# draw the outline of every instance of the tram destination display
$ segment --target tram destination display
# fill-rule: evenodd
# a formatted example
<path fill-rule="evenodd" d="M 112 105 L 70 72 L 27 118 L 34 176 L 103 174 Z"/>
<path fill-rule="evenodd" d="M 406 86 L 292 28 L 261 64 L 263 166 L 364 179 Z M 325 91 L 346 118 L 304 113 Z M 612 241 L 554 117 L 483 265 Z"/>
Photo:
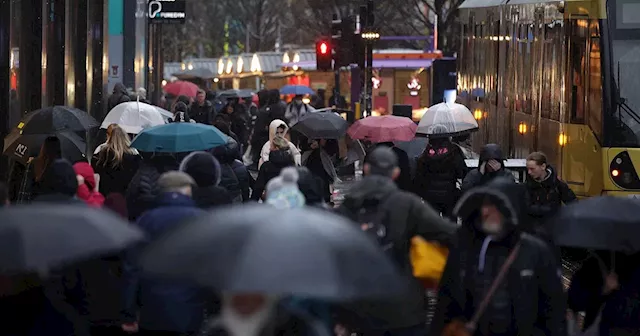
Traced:
<path fill-rule="evenodd" d="M 152 24 L 182 24 L 185 22 L 186 14 L 186 0 L 150 0 L 148 3 L 148 10 L 149 22 Z"/>

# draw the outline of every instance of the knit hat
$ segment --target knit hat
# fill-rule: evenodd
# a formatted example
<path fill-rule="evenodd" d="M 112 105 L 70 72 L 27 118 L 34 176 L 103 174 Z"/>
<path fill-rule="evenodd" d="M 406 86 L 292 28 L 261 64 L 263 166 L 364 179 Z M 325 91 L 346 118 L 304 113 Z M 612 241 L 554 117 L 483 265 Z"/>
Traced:
<path fill-rule="evenodd" d="M 202 187 L 216 186 L 219 184 L 221 177 L 221 168 L 219 162 L 212 154 L 205 152 L 192 152 L 183 159 L 180 165 L 179 170 L 188 174 L 195 180 L 197 186 Z"/>
<path fill-rule="evenodd" d="M 305 198 L 299 189 L 297 183 L 299 175 L 295 167 L 287 167 L 282 170 L 279 176 L 272 179 L 267 183 L 266 190 L 266 203 L 270 204 L 279 209 L 287 209 L 300 208 L 305 206 Z"/>
<path fill-rule="evenodd" d="M 57 159 L 50 165 L 44 173 L 40 184 L 42 193 L 44 194 L 57 193 L 69 196 L 75 196 L 78 186 L 78 181 L 72 165 L 66 159 Z"/>

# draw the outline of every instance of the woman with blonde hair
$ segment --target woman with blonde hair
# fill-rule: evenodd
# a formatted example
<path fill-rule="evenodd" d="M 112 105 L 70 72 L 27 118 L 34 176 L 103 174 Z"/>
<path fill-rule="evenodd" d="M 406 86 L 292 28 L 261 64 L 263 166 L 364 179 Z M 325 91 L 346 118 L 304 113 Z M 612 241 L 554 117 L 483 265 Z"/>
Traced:
<path fill-rule="evenodd" d="M 92 164 L 96 173 L 100 175 L 99 192 L 106 196 L 112 193 L 119 193 L 124 194 L 130 182 L 137 170 L 141 159 L 136 149 L 130 147 L 131 142 L 127 133 L 120 127 L 116 124 L 111 124 L 108 130 L 109 135 L 107 141 L 94 158 Z"/>

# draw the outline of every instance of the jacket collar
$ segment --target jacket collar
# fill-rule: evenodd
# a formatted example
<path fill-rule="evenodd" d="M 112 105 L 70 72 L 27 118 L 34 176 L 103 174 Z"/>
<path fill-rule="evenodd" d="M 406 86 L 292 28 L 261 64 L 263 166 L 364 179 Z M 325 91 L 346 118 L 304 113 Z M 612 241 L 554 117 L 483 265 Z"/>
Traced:
<path fill-rule="evenodd" d="M 163 193 L 158 196 L 157 206 L 183 206 L 196 207 L 195 203 L 191 197 L 175 192 L 166 192 L 168 193 Z"/>

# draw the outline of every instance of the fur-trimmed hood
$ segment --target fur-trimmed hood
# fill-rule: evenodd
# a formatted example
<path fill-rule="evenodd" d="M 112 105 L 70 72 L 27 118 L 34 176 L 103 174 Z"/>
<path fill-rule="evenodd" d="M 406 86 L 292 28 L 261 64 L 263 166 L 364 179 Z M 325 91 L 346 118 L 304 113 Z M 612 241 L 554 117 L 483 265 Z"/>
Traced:
<path fill-rule="evenodd" d="M 494 202 L 505 218 L 507 222 L 515 228 L 521 227 L 527 213 L 526 208 L 528 204 L 528 196 L 526 188 L 524 185 L 516 183 L 509 179 L 501 177 L 497 177 L 489 182 L 485 185 L 471 189 L 461 197 L 454 210 L 454 214 L 459 217 L 465 222 L 474 222 L 482 203 L 488 198 Z M 475 229 L 475 225 L 469 226 Z"/>

